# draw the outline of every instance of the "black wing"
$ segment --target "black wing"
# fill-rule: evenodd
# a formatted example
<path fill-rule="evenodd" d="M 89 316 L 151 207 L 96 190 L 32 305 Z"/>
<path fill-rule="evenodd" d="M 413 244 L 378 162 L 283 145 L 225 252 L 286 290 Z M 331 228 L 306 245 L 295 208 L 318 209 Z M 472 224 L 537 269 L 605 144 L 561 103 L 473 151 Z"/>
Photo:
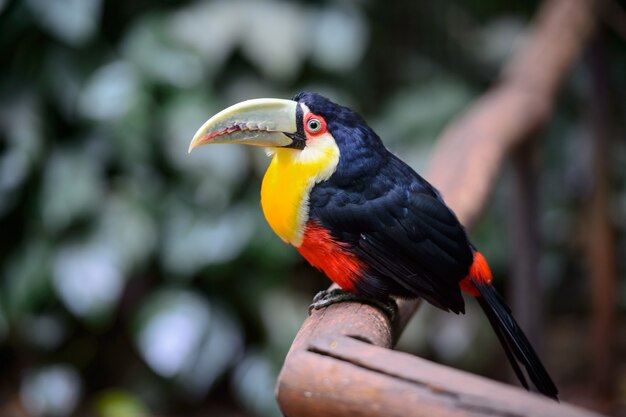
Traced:
<path fill-rule="evenodd" d="M 367 296 L 378 298 L 393 295 L 410 298 L 421 297 L 440 308 L 458 313 L 465 310 L 458 282 L 466 276 L 473 259 L 473 253 L 465 232 L 454 214 L 445 204 L 435 189 L 403 162 L 389 154 L 388 160 L 374 172 L 349 183 L 343 177 L 341 185 L 331 179 L 314 187 L 310 196 L 310 218 L 318 221 L 333 234 L 335 239 L 346 243 L 368 267 L 356 285 L 356 290 Z"/>

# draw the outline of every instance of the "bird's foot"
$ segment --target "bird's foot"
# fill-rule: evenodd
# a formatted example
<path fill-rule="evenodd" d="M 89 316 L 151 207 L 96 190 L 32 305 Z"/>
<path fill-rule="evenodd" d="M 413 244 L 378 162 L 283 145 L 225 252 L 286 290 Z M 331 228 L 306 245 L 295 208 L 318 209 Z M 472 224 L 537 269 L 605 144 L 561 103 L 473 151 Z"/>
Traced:
<path fill-rule="evenodd" d="M 310 315 L 314 309 L 317 310 L 339 302 L 346 302 L 350 301 L 354 302 L 358 302 L 371 305 L 383 311 L 393 323 L 398 316 L 398 307 L 395 301 L 390 297 L 384 300 L 380 300 L 363 296 L 342 290 L 343 289 L 334 289 L 332 290 L 324 290 L 317 293 L 310 304 L 308 311 Z"/>

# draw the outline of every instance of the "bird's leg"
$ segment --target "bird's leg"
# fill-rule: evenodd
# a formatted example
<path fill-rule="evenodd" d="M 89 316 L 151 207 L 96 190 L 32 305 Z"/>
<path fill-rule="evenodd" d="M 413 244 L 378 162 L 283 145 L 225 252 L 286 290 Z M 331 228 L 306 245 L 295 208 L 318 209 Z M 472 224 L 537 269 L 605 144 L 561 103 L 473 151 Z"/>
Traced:
<path fill-rule="evenodd" d="M 380 309 L 386 314 L 392 323 L 393 323 L 398 315 L 398 307 L 395 301 L 390 297 L 384 300 L 380 300 L 371 298 L 345 291 L 341 289 L 335 289 L 331 290 L 324 290 L 317 293 L 313 299 L 312 303 L 309 307 L 309 316 L 314 309 L 317 310 L 336 303 L 349 301 L 362 303 L 371 305 Z"/>

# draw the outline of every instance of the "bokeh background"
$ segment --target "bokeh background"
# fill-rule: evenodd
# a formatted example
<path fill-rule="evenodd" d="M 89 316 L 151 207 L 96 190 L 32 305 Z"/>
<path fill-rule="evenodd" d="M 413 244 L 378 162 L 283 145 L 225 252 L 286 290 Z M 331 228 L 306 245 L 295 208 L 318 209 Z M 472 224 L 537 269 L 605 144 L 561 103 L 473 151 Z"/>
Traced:
<path fill-rule="evenodd" d="M 318 1 L 245 0 L 219 1 L 153 0 L 0 0 L 0 340 L 0 415 L 7 417 L 70 416 L 280 416 L 273 394 L 277 373 L 313 295 L 329 283 L 270 232 L 258 205 L 260 180 L 268 161 L 262 150 L 220 145 L 186 154 L 191 135 L 210 115 L 240 100 L 259 97 L 289 97 L 301 90 L 318 91 L 361 112 L 390 148 L 419 171 L 425 170 L 433 144 L 443 127 L 494 82 L 502 65 L 523 41 L 538 1 L 465 0 L 385 2 L 370 0 Z M 565 399 L 626 416 L 626 282 L 626 45 L 615 30 L 601 22 L 600 34 L 566 81 L 547 129 L 538 136 L 538 199 L 540 296 L 527 309 L 542 308 L 543 328 L 536 341 Z M 616 340 L 610 387 L 601 393 L 592 386 L 591 306 L 585 210 L 595 180 L 590 168 L 589 113 L 599 99 L 591 82 L 593 62 L 600 62 L 608 92 L 604 101 L 609 139 L 610 211 L 608 220 L 614 240 L 616 292 L 606 303 L 617 306 Z M 426 305 L 419 311 L 400 342 L 400 348 L 454 366 L 502 380 L 511 380 L 506 361 L 482 314 L 470 303 L 466 317 L 443 314 Z M 472 237 L 488 258 L 504 294 L 510 286 L 510 175 L 506 168 L 488 208 Z"/>

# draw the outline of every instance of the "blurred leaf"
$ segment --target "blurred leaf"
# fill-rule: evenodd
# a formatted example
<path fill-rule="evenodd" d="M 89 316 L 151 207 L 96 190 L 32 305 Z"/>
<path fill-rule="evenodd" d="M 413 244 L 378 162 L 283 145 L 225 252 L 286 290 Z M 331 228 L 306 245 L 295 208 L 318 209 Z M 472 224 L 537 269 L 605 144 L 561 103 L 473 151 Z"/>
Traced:
<path fill-rule="evenodd" d="M 266 97 L 279 97 L 288 98 L 294 95 L 298 90 L 298 88 L 281 88 L 273 84 L 269 84 L 265 78 L 256 73 L 245 73 L 245 74 L 234 76 L 222 92 L 218 96 L 222 103 L 232 104 L 253 98 Z M 220 110 L 225 106 L 221 106 L 216 110 Z"/>
<path fill-rule="evenodd" d="M 107 64 L 96 71 L 90 76 L 81 92 L 79 100 L 79 107 L 83 115 L 88 118 L 99 121 L 106 121 L 119 118 L 133 109 L 137 104 L 137 99 L 139 95 L 139 78 L 132 66 L 124 61 L 116 61 Z"/>
<path fill-rule="evenodd" d="M 461 112 L 464 107 L 471 99 L 472 95 L 467 85 L 458 80 L 440 75 L 435 78 L 400 91 L 391 97 L 390 101 L 386 104 L 380 122 L 376 124 L 376 129 L 387 146 L 395 153 L 400 154 L 405 162 L 419 172 L 425 169 L 429 160 L 433 144 L 446 124 Z"/>
<path fill-rule="evenodd" d="M 95 324 L 107 319 L 110 312 L 121 295 L 124 284 L 124 277 L 117 261 L 116 255 L 111 248 L 96 242 L 76 242 L 71 244 L 65 244 L 59 250 L 54 261 L 53 274 L 53 281 L 55 290 L 68 309 L 74 314 Z"/>
<path fill-rule="evenodd" d="M 252 208 L 241 205 L 232 208 L 215 218 L 211 218 L 202 213 L 194 213 L 188 208 L 172 201 L 166 210 L 163 234 L 163 246 L 160 258 L 165 268 L 172 273 L 181 276 L 188 276 L 208 265 L 230 261 L 240 254 L 252 237 L 255 225 L 251 211 L 259 208 Z"/>
<path fill-rule="evenodd" d="M 261 295 L 261 317 L 271 345 L 279 352 L 280 361 L 275 365 L 280 366 L 284 355 L 289 349 L 295 336 L 302 325 L 303 320 L 306 318 L 309 303 L 312 301 L 306 297 L 299 296 L 283 289 L 273 289 Z"/>
<path fill-rule="evenodd" d="M 527 25 L 523 18 L 516 16 L 505 16 L 494 19 L 487 24 L 480 28 L 480 30 L 475 36 L 475 41 L 467 43 L 472 49 L 472 53 L 479 59 L 492 68 L 501 68 L 522 44 L 526 35 Z"/>
<path fill-rule="evenodd" d="M 136 318 L 136 331 L 135 338 L 141 355 L 155 372 L 164 377 L 175 379 L 181 386 L 187 395 L 200 399 L 219 376 L 227 370 L 232 362 L 239 354 L 242 342 L 239 327 L 230 314 L 215 304 L 210 304 L 198 295 L 189 291 L 179 290 L 161 290 L 152 295 L 141 307 Z"/>
<path fill-rule="evenodd" d="M 51 292 L 49 279 L 50 269 L 50 248 L 47 243 L 39 238 L 32 238 L 27 241 L 24 247 L 18 249 L 10 259 L 4 273 L 2 297 L 3 296 L 9 317 L 17 319 L 27 312 L 36 310 L 49 296 Z"/>
<path fill-rule="evenodd" d="M 234 13 L 245 11 L 245 26 L 246 30 L 242 32 L 242 51 L 259 69 L 265 76 L 278 80 L 287 80 L 292 79 L 296 76 L 309 52 L 308 48 L 310 36 L 306 22 L 312 20 L 311 12 L 300 5 L 288 2 L 269 0 L 239 0 L 229 2 L 232 6 Z"/>
<path fill-rule="evenodd" d="M 201 399 L 220 376 L 235 363 L 243 350 L 243 330 L 230 312 L 222 307 L 216 302 L 212 302 L 210 306 L 211 320 L 209 330 L 199 346 L 195 356 L 186 364 L 178 382 L 187 389 L 189 395 L 197 399 Z"/>
<path fill-rule="evenodd" d="M 74 314 L 95 324 L 108 319 L 110 313 L 121 296 L 128 272 L 132 269 L 146 262 L 156 247 L 156 227 L 146 211 L 124 194 L 113 194 L 106 201 L 93 231 L 87 238 L 62 245 L 56 254 L 53 270 L 53 282 L 55 290 L 69 310 Z"/>
<path fill-rule="evenodd" d="M 124 167 L 127 172 L 131 172 L 141 169 L 146 169 L 154 165 L 155 156 L 159 154 L 158 141 L 158 135 L 154 132 L 160 123 L 155 121 L 153 104 L 146 91 L 140 91 L 134 99 L 136 104 L 119 119 L 108 125 L 101 126 L 113 136 L 112 140 L 114 147 L 115 162 Z"/>
<path fill-rule="evenodd" d="M 58 38 L 74 46 L 82 45 L 91 38 L 98 26 L 101 10 L 101 0 L 27 0 L 26 2 L 39 24 L 45 28 Z"/>
<path fill-rule="evenodd" d="M 141 206 L 129 196 L 123 193 L 116 193 L 108 199 L 98 219 L 94 240 L 109 249 L 114 255 L 116 264 L 120 265 L 123 270 L 127 271 L 145 263 L 156 247 L 157 233 L 156 226 L 146 209 Z"/>
<path fill-rule="evenodd" d="M 179 290 L 161 290 L 144 303 L 139 313 L 138 333 L 136 335 L 136 342 L 143 357 L 153 370 L 163 377 L 172 378 L 181 373 L 185 363 L 199 346 L 204 332 L 209 326 L 210 316 L 208 303 L 197 295 L 193 293 Z"/>
<path fill-rule="evenodd" d="M 19 187 L 24 183 L 35 164 L 41 158 L 43 143 L 42 120 L 38 98 L 31 94 L 24 94 L 0 99 L 0 130 L 6 136 L 6 147 L 0 155 L 0 216 L 10 208 L 15 199 L 15 194 L 19 191 Z"/>
<path fill-rule="evenodd" d="M 221 0 L 209 2 L 193 2 L 179 11 L 173 14 L 168 25 L 170 35 L 173 39 L 198 51 L 204 59 L 205 64 L 213 74 L 220 69 L 234 48 L 238 44 L 245 27 L 244 8 L 240 8 L 238 2 Z M 201 28 L 202 36 L 198 36 L 198 29 Z"/>
<path fill-rule="evenodd" d="M 96 399 L 95 406 L 98 417 L 148 417 L 150 413 L 146 405 L 141 402 L 139 398 L 131 393 L 126 391 L 118 390 L 109 390 L 99 394 Z"/>
<path fill-rule="evenodd" d="M 420 307 L 418 314 L 415 314 L 404 329 L 396 345 L 395 349 L 406 352 L 413 353 L 421 353 L 428 352 L 429 342 L 427 336 L 433 325 L 433 319 L 432 318 L 434 310 L 430 308 L 426 308 Z"/>
<path fill-rule="evenodd" d="M 29 165 L 25 154 L 17 149 L 11 149 L 10 151 L 0 155 L 0 190 L 3 194 L 15 190 L 25 179 L 27 174 L 28 166 Z"/>
<path fill-rule="evenodd" d="M 270 361 L 258 352 L 250 352 L 237 366 L 233 376 L 232 383 L 235 394 L 241 404 L 242 404 L 249 410 L 257 415 L 265 417 L 280 417 L 282 415 L 274 398 L 274 389 L 278 374 L 278 369 L 274 367 Z"/>
<path fill-rule="evenodd" d="M 78 102 L 81 89 L 85 76 L 85 69 L 78 63 L 78 59 L 73 55 L 64 49 L 59 48 L 53 50 L 47 55 L 46 80 L 53 99 L 62 115 L 69 121 L 75 122 L 76 117 L 79 113 Z"/>
<path fill-rule="evenodd" d="M 156 81 L 181 88 L 193 87 L 202 80 L 203 70 L 203 65 L 199 57 L 191 52 L 176 45 L 173 39 L 164 28 L 164 19 L 151 16 L 136 23 L 127 34 L 122 45 L 123 54 L 128 61 L 133 63 L 145 76 Z"/>
<path fill-rule="evenodd" d="M 477 314 L 465 317 L 443 313 L 445 314 L 436 314 L 434 322 L 430 329 L 429 339 L 437 354 L 441 356 L 444 360 L 449 362 L 460 359 L 466 352 L 470 345 L 477 327 Z"/>
<path fill-rule="evenodd" d="M 420 142 L 432 143 L 447 122 L 459 113 L 469 102 L 473 95 L 467 85 L 458 80 L 440 75 L 423 83 L 401 90 L 393 96 L 386 105 L 381 118 L 380 133 L 387 143 L 393 143 L 397 141 L 405 141 L 413 143 Z"/>
<path fill-rule="evenodd" d="M 397 344 L 397 349 L 422 356 L 435 355 L 435 358 L 448 364 L 478 371 L 488 365 L 494 359 L 490 356 L 492 347 L 500 349 L 488 322 L 475 302 L 468 302 L 466 306 L 467 314 L 463 316 L 453 315 L 430 306 L 421 306 L 419 314 L 415 315 L 403 332 Z"/>
<path fill-rule="evenodd" d="M 49 231 L 56 232 L 62 230 L 78 217 L 95 211 L 103 198 L 103 187 L 100 168 L 83 153 L 77 150 L 62 149 L 56 151 L 51 154 L 44 169 L 41 202 L 41 207 L 44 224 Z"/>
<path fill-rule="evenodd" d="M 66 337 L 67 331 L 67 327 L 62 318 L 57 315 L 51 314 L 33 314 L 25 315 L 17 324 L 18 330 L 21 336 L 34 346 L 50 351 L 59 347 Z"/>
<path fill-rule="evenodd" d="M 355 7 L 347 7 L 344 3 L 341 7 L 333 6 L 322 9 L 313 19 L 316 23 L 311 25 L 313 42 L 312 46 L 311 61 L 316 65 L 332 71 L 343 72 L 351 70 L 359 64 L 362 59 L 368 45 L 368 27 L 364 17 L 359 9 Z"/>
<path fill-rule="evenodd" d="M 80 398 L 81 386 L 81 381 L 79 376 L 75 369 L 67 365 L 57 364 L 59 365 L 50 365 L 37 369 L 27 370 L 22 380 L 20 394 L 23 404 L 27 410 L 35 416 L 48 417 L 63 417 L 69 415 L 75 408 Z"/>
<path fill-rule="evenodd" d="M 239 44 L 245 56 L 266 76 L 276 80 L 288 80 L 296 76 L 309 52 L 309 45 L 310 36 L 308 23 L 313 16 L 308 8 L 296 3 L 272 0 L 237 0 L 225 1 L 219 1 L 194 4 L 178 13 L 171 22 L 170 29 L 173 37 L 193 47 L 203 55 L 206 63 L 213 72 L 217 72 L 233 49 Z M 202 36 L 198 36 L 197 28 L 202 28 Z"/>

